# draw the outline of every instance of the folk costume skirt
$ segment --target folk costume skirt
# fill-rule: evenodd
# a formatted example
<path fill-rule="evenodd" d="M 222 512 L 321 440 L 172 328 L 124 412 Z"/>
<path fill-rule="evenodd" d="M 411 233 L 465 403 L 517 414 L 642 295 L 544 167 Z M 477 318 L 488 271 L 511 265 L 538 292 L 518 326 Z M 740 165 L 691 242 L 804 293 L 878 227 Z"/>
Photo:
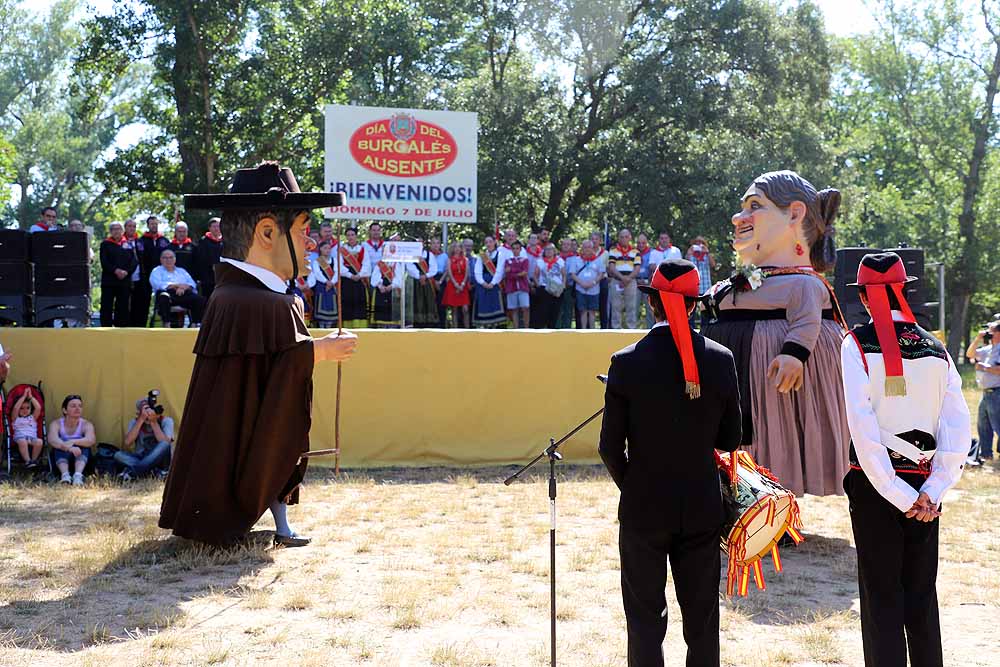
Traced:
<path fill-rule="evenodd" d="M 505 312 L 501 300 L 502 296 L 500 286 L 488 289 L 476 283 L 475 290 L 475 304 L 473 320 L 474 327 L 486 328 L 504 326 L 507 321 Z"/>
<path fill-rule="evenodd" d="M 343 291 L 342 299 L 343 315 L 345 323 L 355 321 L 359 321 L 367 322 L 367 288 L 364 282 L 360 280 L 351 280 L 345 275 L 341 283 L 341 287 Z"/>
<path fill-rule="evenodd" d="M 831 320 L 824 320 L 816 343 L 804 368 L 803 389 L 782 394 L 766 378 L 767 367 L 779 353 L 788 333 L 788 321 L 783 319 L 762 319 L 712 323 L 703 330 L 704 335 L 727 347 L 733 352 L 739 382 L 744 424 L 744 445 L 748 445 L 755 461 L 771 470 L 783 486 L 796 494 L 843 495 L 842 481 L 848 469 L 849 432 L 842 386 L 840 351 L 843 334 L 840 326 Z"/>
<path fill-rule="evenodd" d="M 325 289 L 328 284 L 317 282 L 313 290 L 313 309 L 312 318 L 316 325 L 322 327 L 329 328 L 335 325 L 338 319 L 336 286 L 332 286 L 329 290 Z"/>

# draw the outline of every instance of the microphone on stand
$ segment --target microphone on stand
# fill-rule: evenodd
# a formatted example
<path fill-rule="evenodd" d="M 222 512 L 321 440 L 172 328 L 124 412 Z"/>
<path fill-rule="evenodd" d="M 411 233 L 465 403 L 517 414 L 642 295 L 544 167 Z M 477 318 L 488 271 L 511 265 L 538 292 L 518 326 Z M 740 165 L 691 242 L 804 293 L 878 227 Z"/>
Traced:
<path fill-rule="evenodd" d="M 595 378 L 603 384 L 607 385 L 608 380 L 608 376 L 603 374 L 598 374 Z"/>

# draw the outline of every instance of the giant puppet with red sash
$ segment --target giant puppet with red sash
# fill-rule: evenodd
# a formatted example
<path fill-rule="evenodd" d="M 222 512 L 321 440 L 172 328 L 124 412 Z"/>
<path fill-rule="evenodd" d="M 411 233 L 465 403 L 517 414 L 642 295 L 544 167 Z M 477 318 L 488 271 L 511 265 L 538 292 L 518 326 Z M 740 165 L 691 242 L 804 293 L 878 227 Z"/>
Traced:
<path fill-rule="evenodd" d="M 721 568 L 720 537 L 725 519 L 716 451 L 736 451 L 741 439 L 740 403 L 732 352 L 692 330 L 688 318 L 699 297 L 699 277 L 693 264 L 685 260 L 666 260 L 655 268 L 649 286 L 641 285 L 657 323 L 642 340 L 613 354 L 608 374 L 599 453 L 621 493 L 618 511 L 623 602 L 628 632 L 628 665 L 663 666 L 662 645 L 667 627 L 665 590 L 669 562 L 681 611 L 689 665 L 719 665 L 719 583 Z"/>
<path fill-rule="evenodd" d="M 769 469 L 792 493 L 822 495 L 843 494 L 841 483 L 847 468 L 848 431 L 844 399 L 841 390 L 840 344 L 847 329 L 831 288 L 822 275 L 834 262 L 833 227 L 841 196 L 833 189 L 819 191 L 805 179 L 790 170 L 763 174 L 752 183 L 742 198 L 741 209 L 733 217 L 735 249 L 740 266 L 732 277 L 714 285 L 706 301 L 712 318 L 702 333 L 729 348 L 734 354 L 740 386 L 743 415 L 743 442 L 756 462 Z"/>
<path fill-rule="evenodd" d="M 961 379 L 950 356 L 939 340 L 916 324 L 902 287 L 917 278 L 907 276 L 901 258 L 892 252 L 866 255 L 859 266 L 856 283 L 861 299 L 871 316 L 871 322 L 854 328 L 842 343 L 843 386 L 851 435 L 850 468 L 842 484 L 850 500 L 850 515 L 857 552 L 861 618 L 865 664 L 869 667 L 906 666 L 908 653 L 913 666 L 941 667 L 943 659 L 936 590 L 939 520 L 944 495 L 959 481 L 971 437 L 970 414 L 961 390 Z"/>

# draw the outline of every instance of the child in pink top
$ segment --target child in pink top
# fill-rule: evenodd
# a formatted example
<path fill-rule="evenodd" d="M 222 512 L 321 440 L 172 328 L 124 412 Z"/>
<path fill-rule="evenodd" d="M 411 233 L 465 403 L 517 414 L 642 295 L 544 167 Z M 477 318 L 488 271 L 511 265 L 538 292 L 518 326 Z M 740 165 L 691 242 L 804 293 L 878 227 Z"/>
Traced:
<path fill-rule="evenodd" d="M 22 460 L 29 469 L 37 467 L 43 446 L 43 442 L 38 436 L 38 425 L 41 414 L 41 407 L 39 403 L 29 391 L 20 396 L 11 409 L 11 420 L 14 440 Z"/>

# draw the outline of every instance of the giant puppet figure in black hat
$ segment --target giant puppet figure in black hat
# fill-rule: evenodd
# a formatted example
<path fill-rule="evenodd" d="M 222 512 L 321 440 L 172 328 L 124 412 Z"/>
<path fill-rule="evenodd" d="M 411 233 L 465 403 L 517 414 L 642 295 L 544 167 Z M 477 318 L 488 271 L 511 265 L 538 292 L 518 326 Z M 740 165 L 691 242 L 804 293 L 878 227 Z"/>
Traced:
<path fill-rule="evenodd" d="M 183 537 L 217 545 L 229 545 L 242 539 L 268 508 L 275 517 L 275 544 L 300 547 L 310 540 L 293 532 L 286 519 L 287 505 L 298 501 L 298 487 L 305 473 L 305 460 L 298 457 L 309 448 L 313 368 L 316 361 L 343 360 L 352 354 L 357 338 L 349 333 L 314 339 L 305 326 L 302 301 L 292 294 L 288 284 L 308 268 L 307 253 L 310 209 L 344 204 L 341 193 L 301 193 L 292 172 L 270 162 L 237 171 L 229 194 L 185 195 L 186 208 L 221 210 L 224 243 L 221 262 L 215 266 L 215 284 L 194 349 L 196 357 L 183 414 L 183 419 L 164 493 L 159 525 Z"/>
<path fill-rule="evenodd" d="M 734 244 L 740 266 L 733 277 L 713 286 L 709 305 L 715 319 L 702 333 L 733 350 L 739 379 L 744 423 L 742 440 L 758 463 L 772 470 L 784 486 L 799 496 L 804 493 L 819 495 L 843 494 L 841 483 L 847 467 L 848 430 L 841 384 L 840 345 L 846 329 L 831 288 L 821 274 L 834 262 L 833 226 L 840 202 L 840 192 L 830 189 L 820 191 L 794 171 L 777 171 L 759 175 L 742 197 L 741 210 L 733 216 Z"/>
<path fill-rule="evenodd" d="M 660 262 L 648 285 L 638 288 L 647 294 L 656 323 L 643 339 L 613 355 L 608 375 L 599 453 L 621 493 L 618 511 L 623 600 L 628 632 L 628 666 L 663 666 L 662 646 L 667 625 L 664 591 L 669 561 L 682 614 L 689 665 L 719 665 L 719 587 L 721 564 L 719 544 L 724 514 L 714 450 L 734 451 L 740 444 L 741 420 L 734 362 L 730 351 L 692 331 L 688 319 L 699 295 L 699 279 L 694 263 L 679 259 Z"/>

